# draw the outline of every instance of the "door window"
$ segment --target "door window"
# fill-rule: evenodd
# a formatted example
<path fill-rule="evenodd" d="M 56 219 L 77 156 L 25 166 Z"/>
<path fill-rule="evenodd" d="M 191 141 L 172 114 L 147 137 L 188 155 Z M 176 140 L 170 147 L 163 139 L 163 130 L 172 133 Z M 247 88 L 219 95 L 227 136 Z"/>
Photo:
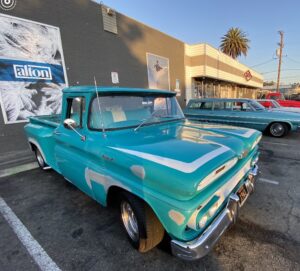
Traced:
<path fill-rule="evenodd" d="M 252 109 L 248 103 L 246 102 L 241 101 L 239 102 L 233 102 L 233 107 L 232 105 L 233 111 L 252 111 Z"/>
<path fill-rule="evenodd" d="M 233 107 L 233 103 L 231 102 L 225 102 L 224 105 L 224 110 L 230 110 L 231 111 Z"/>
<path fill-rule="evenodd" d="M 203 102 L 201 105 L 201 109 L 204 110 L 212 110 L 213 106 L 213 103 L 211 102 Z"/>
<path fill-rule="evenodd" d="M 83 115 L 83 114 L 85 111 L 85 98 L 81 97 L 76 97 L 72 98 L 68 98 L 67 100 L 68 106 L 67 110 L 67 114 L 66 118 L 69 118 L 74 120 L 75 121 L 76 121 L 78 127 L 82 127 Z"/>
<path fill-rule="evenodd" d="M 201 106 L 201 102 L 192 102 L 189 106 L 190 109 L 200 109 Z"/>
<path fill-rule="evenodd" d="M 223 102 L 214 102 L 214 110 L 224 110 L 225 108 L 225 103 Z"/>

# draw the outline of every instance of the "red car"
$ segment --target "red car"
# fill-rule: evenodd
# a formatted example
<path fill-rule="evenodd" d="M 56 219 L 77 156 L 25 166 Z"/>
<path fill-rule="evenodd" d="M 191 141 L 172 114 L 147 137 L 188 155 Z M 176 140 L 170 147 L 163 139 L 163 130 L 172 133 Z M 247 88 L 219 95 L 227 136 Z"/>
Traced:
<path fill-rule="evenodd" d="M 271 92 L 273 93 L 268 93 L 265 98 L 266 99 L 272 99 L 277 101 L 281 106 L 286 107 L 299 107 L 300 109 L 300 101 L 290 100 L 286 100 L 282 94 L 283 93 L 275 92 Z M 264 106 L 269 107 L 267 106 L 263 104 Z"/>

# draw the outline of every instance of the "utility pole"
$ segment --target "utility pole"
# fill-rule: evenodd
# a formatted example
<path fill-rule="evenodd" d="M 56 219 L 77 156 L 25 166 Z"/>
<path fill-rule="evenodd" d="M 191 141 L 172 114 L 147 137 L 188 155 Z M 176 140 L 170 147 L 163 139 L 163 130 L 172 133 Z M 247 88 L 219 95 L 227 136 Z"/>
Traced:
<path fill-rule="evenodd" d="M 283 43 L 283 39 L 284 33 L 283 31 L 279 31 L 280 37 L 280 41 L 279 46 L 280 46 L 279 50 L 279 54 L 278 58 L 279 57 L 278 69 L 277 86 L 277 92 L 279 92 L 280 78 L 281 69 L 282 57 L 282 51 L 284 46 Z"/>

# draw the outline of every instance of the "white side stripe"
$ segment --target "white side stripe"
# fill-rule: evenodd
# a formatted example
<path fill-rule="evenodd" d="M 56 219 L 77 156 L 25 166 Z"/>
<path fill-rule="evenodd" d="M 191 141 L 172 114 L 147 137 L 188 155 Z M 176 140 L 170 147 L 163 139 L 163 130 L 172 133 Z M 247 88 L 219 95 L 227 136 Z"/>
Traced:
<path fill-rule="evenodd" d="M 27 250 L 28 252 L 42 271 L 60 271 L 60 268 L 56 264 L 49 256 L 36 240 L 33 237 L 27 229 L 18 218 L 4 200 L 0 196 L 0 212 Z"/>
<path fill-rule="evenodd" d="M 232 131 L 224 130 L 223 129 L 224 133 L 226 133 L 239 136 L 246 138 L 249 138 L 257 131 L 253 129 L 246 129 L 248 130 L 247 132 L 242 134 L 233 132 Z"/>
<path fill-rule="evenodd" d="M 141 158 L 147 160 L 160 164 L 179 171 L 186 173 L 191 173 L 195 171 L 202 166 L 216 157 L 230 150 L 230 149 L 224 146 L 221 147 L 210 152 L 189 163 L 176 160 L 169 158 L 164 157 L 151 154 L 137 151 L 120 148 L 110 147 L 113 149 L 119 150 L 119 151 L 133 155 Z"/>

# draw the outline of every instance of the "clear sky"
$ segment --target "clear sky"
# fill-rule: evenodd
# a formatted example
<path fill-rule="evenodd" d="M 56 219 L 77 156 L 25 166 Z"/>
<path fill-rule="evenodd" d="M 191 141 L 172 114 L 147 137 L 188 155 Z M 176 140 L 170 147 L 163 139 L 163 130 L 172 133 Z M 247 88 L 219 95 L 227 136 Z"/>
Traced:
<path fill-rule="evenodd" d="M 103 3 L 126 15 L 190 44 L 201 42 L 205 42 L 219 48 L 221 36 L 225 34 L 230 27 L 240 27 L 247 35 L 251 42 L 249 51 L 247 57 L 240 57 L 239 61 L 255 69 L 263 74 L 266 80 L 276 80 L 278 60 L 274 59 L 279 40 L 278 30 L 283 30 L 285 42 L 282 72 L 282 82 L 287 83 L 300 82 L 300 0 L 287 0 L 283 1 L 277 0 L 227 0 L 187 0 L 183 1 L 175 0 L 105 0 Z M 266 62 L 269 62 L 263 65 L 255 65 Z"/>

